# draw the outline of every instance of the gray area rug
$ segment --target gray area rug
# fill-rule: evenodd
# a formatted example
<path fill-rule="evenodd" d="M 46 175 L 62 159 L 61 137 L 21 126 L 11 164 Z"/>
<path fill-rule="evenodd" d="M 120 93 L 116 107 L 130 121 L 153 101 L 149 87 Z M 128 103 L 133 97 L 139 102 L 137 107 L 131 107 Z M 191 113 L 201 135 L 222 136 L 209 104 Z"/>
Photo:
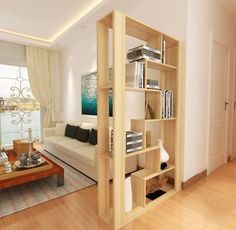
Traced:
<path fill-rule="evenodd" d="M 69 166 L 45 151 L 43 151 L 44 155 L 61 165 L 64 169 L 65 177 L 65 182 L 64 186 L 57 187 L 57 183 L 56 176 L 29 183 L 22 185 L 16 186 L 8 189 L 0 190 L 0 217 L 2 217 L 16 212 L 36 205 L 65 195 L 87 187 L 95 184 L 95 182 L 78 171 Z"/>

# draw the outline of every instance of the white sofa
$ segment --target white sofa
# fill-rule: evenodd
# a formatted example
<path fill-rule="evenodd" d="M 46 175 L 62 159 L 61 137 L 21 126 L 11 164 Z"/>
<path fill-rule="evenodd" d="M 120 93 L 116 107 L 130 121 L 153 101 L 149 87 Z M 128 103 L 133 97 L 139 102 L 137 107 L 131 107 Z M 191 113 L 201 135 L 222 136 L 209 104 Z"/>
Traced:
<path fill-rule="evenodd" d="M 88 143 L 84 143 L 66 136 L 64 135 L 66 126 L 66 123 L 58 123 L 55 128 L 48 128 L 44 129 L 44 144 L 45 150 L 78 170 L 94 180 L 97 181 L 97 177 L 98 171 L 97 173 L 98 156 L 96 151 L 97 147 Z M 126 174 L 137 170 L 137 157 L 130 157 L 132 158 L 127 158 L 126 163 Z M 96 129 L 96 125 L 89 123 L 84 122 L 76 124 L 85 129 L 89 129 L 94 128 Z M 110 180 L 112 177 L 112 162 L 110 162 Z"/>

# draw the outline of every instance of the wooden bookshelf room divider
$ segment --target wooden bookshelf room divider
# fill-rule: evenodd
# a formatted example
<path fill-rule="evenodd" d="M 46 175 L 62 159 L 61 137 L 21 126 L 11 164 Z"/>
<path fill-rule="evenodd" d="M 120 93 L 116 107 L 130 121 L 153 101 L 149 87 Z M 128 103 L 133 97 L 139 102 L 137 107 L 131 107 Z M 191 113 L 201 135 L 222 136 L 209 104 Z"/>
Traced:
<path fill-rule="evenodd" d="M 182 76 L 182 46 L 180 42 L 116 10 L 115 10 L 97 22 L 97 54 L 98 76 L 98 208 L 99 216 L 112 226 L 113 229 L 118 229 L 148 209 L 171 196 L 181 189 L 181 165 L 182 121 L 182 106 L 181 102 L 182 92 L 181 86 Z M 162 45 L 164 40 L 166 44 L 165 52 L 166 58 L 165 63 L 161 63 L 149 60 L 145 60 L 145 74 L 148 74 L 148 69 L 157 70 L 160 75 L 160 84 L 162 89 L 172 89 L 174 96 L 174 116 L 170 118 L 162 118 L 161 113 L 162 104 L 161 97 L 161 90 L 150 89 L 145 86 L 141 88 L 126 87 L 125 75 L 126 53 L 126 35 L 131 36 L 143 41 L 149 46 L 158 49 L 162 52 Z M 126 113 L 125 109 L 126 105 L 126 91 L 133 91 L 143 93 L 148 96 L 154 109 L 154 118 L 132 119 L 130 129 L 134 131 L 141 131 L 143 134 L 143 149 L 129 154 L 126 153 Z M 125 212 L 125 160 L 130 157 L 139 156 L 141 153 L 146 155 L 145 167 L 135 172 L 131 173 L 133 198 L 133 206 L 131 211 Z M 159 125 L 161 138 L 164 142 L 164 146 L 170 156 L 168 167 L 163 170 L 160 167 L 160 145 L 147 146 L 146 135 L 148 124 Z M 159 179 L 164 176 L 168 176 L 168 185 L 163 189 L 166 193 L 157 199 L 151 201 L 146 198 L 146 187 L 154 179 Z M 109 92 L 112 91 L 113 111 L 112 124 L 109 124 Z M 112 68 L 113 74 L 112 85 L 110 85 L 109 74 L 109 54 L 112 53 Z M 113 129 L 113 148 L 111 152 L 109 149 L 109 131 L 111 125 Z M 112 52 L 109 52 L 109 30 L 112 29 L 112 37 L 113 45 Z M 109 180 L 110 170 L 111 166 L 113 173 L 113 180 Z"/>

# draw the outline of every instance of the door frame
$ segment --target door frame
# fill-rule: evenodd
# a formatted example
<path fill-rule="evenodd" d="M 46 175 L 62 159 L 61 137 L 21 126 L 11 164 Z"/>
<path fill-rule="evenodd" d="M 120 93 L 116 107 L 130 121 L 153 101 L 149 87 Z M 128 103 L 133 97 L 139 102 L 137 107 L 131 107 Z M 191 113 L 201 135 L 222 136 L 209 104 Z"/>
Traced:
<path fill-rule="evenodd" d="M 236 113 L 236 110 L 234 108 L 234 104 L 236 101 L 236 49 L 235 47 L 232 51 L 233 65 L 233 70 L 232 75 L 233 73 L 232 88 L 232 101 L 231 118 L 232 118 L 230 124 L 231 129 L 230 132 L 230 160 L 236 157 L 235 153 L 234 155 L 233 152 L 233 130 L 234 124 L 236 121 L 234 123 L 234 113 Z"/>
<path fill-rule="evenodd" d="M 210 129 L 211 123 L 211 113 L 212 115 L 211 106 L 211 99 L 212 89 L 211 84 L 213 79 L 212 78 L 212 59 L 213 47 L 213 43 L 214 41 L 218 43 L 227 49 L 227 70 L 226 85 L 225 100 L 229 101 L 230 97 L 229 96 L 229 89 L 230 69 L 230 53 L 232 52 L 228 46 L 215 37 L 212 31 L 210 32 L 209 51 L 209 79 L 208 85 L 209 87 L 209 92 L 208 96 L 209 100 L 208 107 L 208 121 L 207 134 L 208 138 L 207 143 L 207 175 L 211 174 L 210 173 L 210 155 L 211 147 L 210 143 L 211 139 L 211 127 Z M 229 106 L 228 106 L 226 111 L 225 120 L 225 144 L 224 148 L 225 152 L 224 159 L 224 163 L 228 162 L 227 161 L 227 148 L 226 148 L 228 133 L 228 121 L 230 112 L 229 110 Z"/>

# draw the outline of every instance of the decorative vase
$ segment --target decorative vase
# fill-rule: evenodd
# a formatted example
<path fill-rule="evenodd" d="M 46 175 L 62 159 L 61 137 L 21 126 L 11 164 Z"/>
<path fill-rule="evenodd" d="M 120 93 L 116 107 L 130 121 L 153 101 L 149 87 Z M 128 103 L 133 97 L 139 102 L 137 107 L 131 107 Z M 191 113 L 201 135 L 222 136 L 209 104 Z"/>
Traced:
<path fill-rule="evenodd" d="M 125 211 L 128 212 L 132 210 L 132 192 L 131 177 L 127 177 L 125 180 Z"/>
<path fill-rule="evenodd" d="M 159 140 L 160 150 L 160 162 L 163 163 L 167 162 L 169 159 L 169 155 L 163 146 L 162 140 Z"/>

